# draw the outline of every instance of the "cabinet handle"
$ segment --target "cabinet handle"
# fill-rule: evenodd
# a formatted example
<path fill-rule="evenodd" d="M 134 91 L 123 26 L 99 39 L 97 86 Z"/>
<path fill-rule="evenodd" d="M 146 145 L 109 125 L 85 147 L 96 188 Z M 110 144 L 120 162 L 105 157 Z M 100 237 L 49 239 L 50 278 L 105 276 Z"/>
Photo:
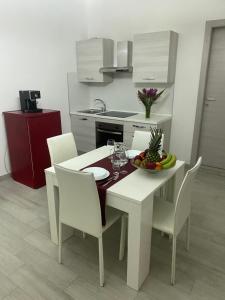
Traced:
<path fill-rule="evenodd" d="M 150 80 L 155 80 L 155 78 L 153 77 L 149 78 L 151 77 L 147 78 L 143 78 L 143 80 L 147 80 L 152 81 Z"/>
<path fill-rule="evenodd" d="M 107 130 L 103 130 L 98 128 L 97 131 L 101 133 L 105 133 L 117 135 L 122 135 L 122 132 L 113 131 Z"/>
<path fill-rule="evenodd" d="M 92 77 L 85 77 L 86 80 L 94 80 L 94 78 Z"/>
<path fill-rule="evenodd" d="M 78 120 L 82 120 L 85 121 L 89 119 L 85 118 L 81 118 Z"/>
<path fill-rule="evenodd" d="M 142 129 L 147 127 L 145 126 L 133 125 L 132 124 L 133 127 L 138 128 L 142 128 Z"/>

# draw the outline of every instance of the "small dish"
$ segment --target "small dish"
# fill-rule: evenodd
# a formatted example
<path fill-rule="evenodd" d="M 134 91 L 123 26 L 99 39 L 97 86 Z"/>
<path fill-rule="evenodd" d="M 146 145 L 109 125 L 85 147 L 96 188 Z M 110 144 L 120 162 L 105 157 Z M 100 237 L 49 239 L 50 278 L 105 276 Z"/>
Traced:
<path fill-rule="evenodd" d="M 132 159 L 136 156 L 140 154 L 142 151 L 138 150 L 127 150 L 126 152 L 126 156 L 130 159 Z"/>
<path fill-rule="evenodd" d="M 84 172 L 88 172 L 93 174 L 96 181 L 106 179 L 110 174 L 111 173 L 107 170 L 103 168 L 99 167 L 90 167 L 83 169 Z"/>

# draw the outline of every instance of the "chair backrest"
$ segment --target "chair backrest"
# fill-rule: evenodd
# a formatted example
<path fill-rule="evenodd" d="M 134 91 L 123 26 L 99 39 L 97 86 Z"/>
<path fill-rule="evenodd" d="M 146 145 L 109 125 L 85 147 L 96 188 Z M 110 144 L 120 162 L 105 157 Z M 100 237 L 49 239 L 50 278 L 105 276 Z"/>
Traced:
<path fill-rule="evenodd" d="M 87 233 L 96 237 L 100 237 L 102 232 L 101 211 L 100 207 L 100 203 L 98 193 L 95 181 L 93 174 L 87 173 L 80 171 L 76 171 L 65 168 L 58 165 L 54 165 L 58 182 L 59 188 L 59 220 L 63 223 Z"/>
<path fill-rule="evenodd" d="M 199 157 L 198 161 L 197 162 L 194 167 L 187 171 L 187 172 L 184 178 L 178 193 L 177 199 L 175 205 L 175 213 L 174 232 L 178 234 L 183 226 L 187 218 L 190 214 L 191 208 L 191 185 L 195 177 L 197 172 L 200 167 L 202 161 L 202 157 Z"/>
<path fill-rule="evenodd" d="M 131 148 L 131 149 L 138 150 L 143 150 L 143 151 L 149 147 L 149 143 L 151 139 L 151 132 L 147 131 L 136 131 L 135 130 Z M 164 134 L 162 134 L 161 147 L 161 151 L 163 148 L 164 138 Z"/>
<path fill-rule="evenodd" d="M 51 161 L 51 165 L 63 162 L 63 161 L 68 160 L 76 156 L 77 156 L 77 150 L 73 134 L 71 132 L 69 133 L 68 133 L 52 137 L 47 139 L 47 143 L 49 151 Z"/>

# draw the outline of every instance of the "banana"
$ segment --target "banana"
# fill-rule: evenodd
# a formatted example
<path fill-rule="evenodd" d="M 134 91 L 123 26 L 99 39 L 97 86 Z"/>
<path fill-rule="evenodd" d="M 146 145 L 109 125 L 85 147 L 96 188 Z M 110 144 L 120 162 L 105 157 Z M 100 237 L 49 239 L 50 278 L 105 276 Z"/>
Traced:
<path fill-rule="evenodd" d="M 168 153 L 170 154 L 167 154 L 167 157 L 160 162 L 162 164 L 160 165 L 164 165 L 168 163 L 169 163 L 169 162 L 172 158 L 172 154 Z"/>
<path fill-rule="evenodd" d="M 174 155 L 170 155 L 172 156 L 168 163 L 162 165 L 163 169 L 168 169 L 174 166 L 176 162 L 176 156 Z"/>

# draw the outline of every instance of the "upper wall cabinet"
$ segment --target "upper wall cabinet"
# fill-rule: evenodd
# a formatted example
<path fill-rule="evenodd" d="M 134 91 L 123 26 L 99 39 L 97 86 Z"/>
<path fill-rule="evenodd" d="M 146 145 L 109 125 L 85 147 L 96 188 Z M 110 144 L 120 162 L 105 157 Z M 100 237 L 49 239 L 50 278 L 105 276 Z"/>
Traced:
<path fill-rule="evenodd" d="M 133 81 L 137 83 L 172 83 L 174 82 L 176 66 L 176 55 L 177 51 L 178 33 L 171 31 L 164 31 L 160 32 L 141 34 L 134 35 L 133 52 Z"/>
<path fill-rule="evenodd" d="M 103 67 L 109 67 L 113 66 L 113 62 L 114 44 L 113 40 L 109 39 L 99 38 L 91 38 L 91 39 L 79 41 L 76 43 L 77 57 L 77 66 L 78 80 L 81 82 L 112 82 L 112 77 L 108 74 L 99 73 L 99 69 Z"/>

